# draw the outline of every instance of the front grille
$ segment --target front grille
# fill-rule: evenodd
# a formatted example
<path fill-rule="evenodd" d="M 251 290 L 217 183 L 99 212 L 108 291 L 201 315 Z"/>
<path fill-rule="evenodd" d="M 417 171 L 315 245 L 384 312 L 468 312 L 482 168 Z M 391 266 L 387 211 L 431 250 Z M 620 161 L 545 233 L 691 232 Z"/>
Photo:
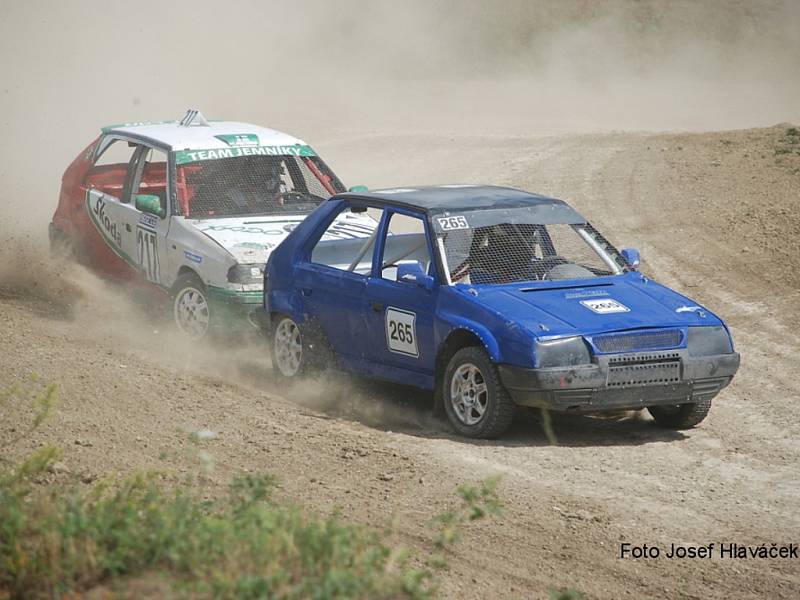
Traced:
<path fill-rule="evenodd" d="M 592 341 L 599 350 L 606 353 L 619 352 L 626 352 L 674 348 L 680 344 L 682 335 L 680 329 L 666 329 L 662 330 L 645 330 L 632 332 L 609 334 L 594 337 Z"/>
<path fill-rule="evenodd" d="M 678 354 L 665 353 L 644 357 L 639 357 L 635 360 L 612 359 L 609 364 L 607 387 L 613 387 L 644 386 L 649 385 L 667 385 L 681 382 L 681 363 Z"/>

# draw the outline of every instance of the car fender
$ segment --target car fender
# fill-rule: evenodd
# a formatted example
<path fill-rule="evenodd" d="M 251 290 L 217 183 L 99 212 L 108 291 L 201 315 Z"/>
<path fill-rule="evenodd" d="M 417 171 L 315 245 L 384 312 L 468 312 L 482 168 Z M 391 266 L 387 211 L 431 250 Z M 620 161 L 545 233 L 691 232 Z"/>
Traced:
<path fill-rule="evenodd" d="M 168 287 L 172 286 L 181 272 L 189 269 L 196 273 L 204 284 L 211 287 L 228 288 L 227 275 L 228 269 L 237 263 L 235 258 L 223 247 L 197 230 L 189 220 L 181 216 L 173 216 L 167 238 L 168 256 L 168 277 L 164 277 L 164 282 Z"/>
<path fill-rule="evenodd" d="M 269 296 L 269 304 L 265 311 L 271 315 L 280 313 L 289 316 L 298 324 L 302 324 L 309 320 L 309 315 L 305 310 L 301 299 L 291 291 L 283 290 L 275 290 Z"/>
<path fill-rule="evenodd" d="M 437 349 L 441 349 L 442 346 L 452 334 L 460 330 L 468 331 L 478 337 L 481 341 L 485 349 L 493 362 L 498 363 L 503 362 L 500 345 L 495 337 L 487 327 L 475 321 L 453 313 L 440 313 L 440 318 L 445 326 L 444 330 L 437 344 Z"/>

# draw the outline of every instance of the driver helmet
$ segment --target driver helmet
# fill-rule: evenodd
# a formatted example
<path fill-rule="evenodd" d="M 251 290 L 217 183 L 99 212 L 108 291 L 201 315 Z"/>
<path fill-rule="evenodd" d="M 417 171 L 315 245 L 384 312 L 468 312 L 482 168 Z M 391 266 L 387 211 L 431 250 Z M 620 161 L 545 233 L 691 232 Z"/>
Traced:
<path fill-rule="evenodd" d="M 267 191 L 273 193 L 278 193 L 286 191 L 283 181 L 284 169 L 282 160 L 270 158 L 258 166 L 258 175 L 261 180 L 263 188 Z"/>

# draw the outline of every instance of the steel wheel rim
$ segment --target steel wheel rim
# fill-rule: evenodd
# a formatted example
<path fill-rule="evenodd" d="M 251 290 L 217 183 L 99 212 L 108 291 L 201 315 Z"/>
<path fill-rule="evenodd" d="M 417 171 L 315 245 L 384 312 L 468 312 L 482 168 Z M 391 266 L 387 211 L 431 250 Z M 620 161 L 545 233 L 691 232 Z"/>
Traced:
<path fill-rule="evenodd" d="M 203 293 L 199 290 L 193 287 L 187 287 L 180 291 L 174 303 L 174 315 L 176 323 L 181 331 L 193 338 L 200 338 L 204 336 L 208 329 L 210 317 L 208 304 Z"/>
<path fill-rule="evenodd" d="M 282 375 L 289 377 L 296 375 L 299 370 L 302 358 L 302 338 L 298 326 L 290 318 L 284 318 L 278 325 L 275 331 L 274 344 L 274 358 L 275 364 Z"/>
<path fill-rule="evenodd" d="M 452 377 L 450 384 L 450 399 L 451 405 L 459 421 L 468 426 L 473 426 L 479 423 L 484 417 L 488 403 L 488 388 L 484 377 L 480 369 L 472 363 L 465 363 L 457 368 Z"/>

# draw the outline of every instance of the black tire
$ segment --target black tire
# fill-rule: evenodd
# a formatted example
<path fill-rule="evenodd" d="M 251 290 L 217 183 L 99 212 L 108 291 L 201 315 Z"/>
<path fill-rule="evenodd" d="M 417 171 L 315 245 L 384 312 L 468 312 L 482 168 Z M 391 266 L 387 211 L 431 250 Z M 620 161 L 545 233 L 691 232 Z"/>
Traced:
<path fill-rule="evenodd" d="M 274 374 L 280 379 L 288 381 L 317 374 L 328 368 L 331 364 L 332 356 L 323 335 L 312 326 L 308 325 L 302 326 L 298 324 L 289 316 L 282 314 L 273 315 L 270 339 L 270 348 Z M 288 354 L 293 353 L 286 347 L 288 335 L 295 336 L 295 343 L 300 345 L 296 352 L 300 353 L 291 360 Z"/>
<path fill-rule="evenodd" d="M 173 286 L 172 301 L 172 312 L 173 322 L 180 333 L 194 340 L 200 340 L 205 338 L 209 335 L 213 322 L 213 315 L 209 305 L 206 287 L 197 275 L 193 273 L 185 273 L 180 275 Z"/>
<path fill-rule="evenodd" d="M 697 425 L 705 419 L 709 412 L 711 405 L 711 399 L 706 399 L 698 402 L 675 405 L 658 406 L 648 407 L 648 411 L 652 416 L 657 424 L 662 427 L 674 429 L 688 429 Z"/>
<path fill-rule="evenodd" d="M 497 369 L 484 349 L 479 347 L 466 347 L 456 352 L 447 365 L 441 386 L 441 391 L 445 411 L 451 424 L 458 433 L 467 437 L 489 439 L 502 435 L 512 423 L 517 407 L 500 381 Z M 485 397 L 483 389 L 485 384 Z"/>

